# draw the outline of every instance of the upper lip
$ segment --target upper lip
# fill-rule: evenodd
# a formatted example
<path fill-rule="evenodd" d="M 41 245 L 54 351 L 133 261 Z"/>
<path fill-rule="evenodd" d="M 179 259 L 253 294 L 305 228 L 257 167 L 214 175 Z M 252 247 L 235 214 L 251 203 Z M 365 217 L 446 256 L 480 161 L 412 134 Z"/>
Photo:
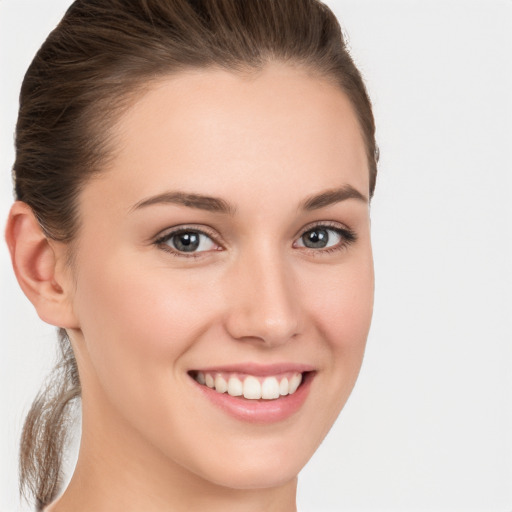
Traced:
<path fill-rule="evenodd" d="M 230 373 L 239 373 L 262 377 L 267 376 L 276 375 L 288 372 L 296 372 L 300 373 L 313 371 L 316 369 L 312 366 L 307 364 L 293 363 L 287 362 L 268 364 L 262 364 L 251 362 L 245 363 L 229 364 L 214 366 L 195 368 L 192 371 L 207 373 L 221 372 Z"/>

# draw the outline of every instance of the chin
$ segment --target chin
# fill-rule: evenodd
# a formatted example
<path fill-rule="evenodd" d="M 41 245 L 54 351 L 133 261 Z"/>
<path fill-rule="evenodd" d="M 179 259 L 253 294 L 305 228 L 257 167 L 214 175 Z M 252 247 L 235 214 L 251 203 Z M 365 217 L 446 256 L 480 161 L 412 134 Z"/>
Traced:
<path fill-rule="evenodd" d="M 313 454 L 316 447 L 305 447 L 303 443 L 288 443 L 284 447 L 282 441 L 277 448 L 274 443 L 268 443 L 258 446 L 254 441 L 248 440 L 246 444 L 237 450 L 235 444 L 230 451 L 226 450 L 220 458 L 217 453 L 212 453 L 212 458 L 203 459 L 203 464 L 196 474 L 218 486 L 242 490 L 273 488 L 280 487 L 295 479 Z"/>
<path fill-rule="evenodd" d="M 281 464 L 276 465 L 268 464 L 263 465 L 265 466 L 244 468 L 238 466 L 231 468 L 231 470 L 217 472 L 208 479 L 215 485 L 228 488 L 240 490 L 251 490 L 276 488 L 284 486 L 297 477 L 301 467 L 285 467 Z"/>

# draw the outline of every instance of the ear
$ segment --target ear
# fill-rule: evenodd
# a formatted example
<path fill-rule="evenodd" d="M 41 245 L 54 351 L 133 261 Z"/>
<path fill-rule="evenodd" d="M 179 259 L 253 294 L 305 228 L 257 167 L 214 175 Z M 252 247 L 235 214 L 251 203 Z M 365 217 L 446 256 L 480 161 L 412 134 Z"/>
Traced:
<path fill-rule="evenodd" d="M 65 328 L 77 328 L 77 320 L 72 309 L 73 287 L 73 281 L 68 267 L 66 263 L 66 245 L 47 238 L 29 206 L 21 201 L 16 201 L 12 207 L 8 219 L 6 231 L 6 240 L 10 252 L 13 268 L 19 284 L 25 294 L 35 307 L 40 318 L 49 324 Z"/>

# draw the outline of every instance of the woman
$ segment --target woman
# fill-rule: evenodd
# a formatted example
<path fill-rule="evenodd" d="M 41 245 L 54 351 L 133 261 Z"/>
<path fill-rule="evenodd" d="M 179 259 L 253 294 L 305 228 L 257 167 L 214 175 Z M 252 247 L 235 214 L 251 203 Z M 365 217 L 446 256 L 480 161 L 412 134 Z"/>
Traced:
<path fill-rule="evenodd" d="M 295 510 L 297 474 L 318 447 L 348 398 L 361 364 L 372 312 L 373 274 L 368 208 L 375 184 L 377 155 L 371 106 L 360 76 L 345 48 L 338 23 L 332 13 L 317 0 L 200 0 L 77 0 L 37 54 L 24 79 L 16 137 L 15 186 L 17 200 L 10 213 L 6 236 L 18 282 L 44 321 L 59 327 L 62 352 L 61 379 L 37 399 L 26 421 L 21 448 L 22 484 L 34 494 L 38 508 L 50 511 L 112 510 Z M 75 474 L 60 497 L 60 465 L 68 404 L 80 396 L 82 411 L 82 439 Z"/>

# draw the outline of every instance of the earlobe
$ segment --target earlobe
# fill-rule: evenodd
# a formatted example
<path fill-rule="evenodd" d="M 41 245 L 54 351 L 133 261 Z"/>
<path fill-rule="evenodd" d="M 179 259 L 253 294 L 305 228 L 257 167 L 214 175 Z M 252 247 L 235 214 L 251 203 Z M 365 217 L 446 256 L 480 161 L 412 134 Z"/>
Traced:
<path fill-rule="evenodd" d="M 16 201 L 12 207 L 9 216 L 6 231 L 6 240 L 10 252 L 13 268 L 19 284 L 26 296 L 32 303 L 41 319 L 49 324 L 65 328 L 77 328 L 77 323 L 72 306 L 72 281 L 64 263 L 65 257 L 65 244 L 57 244 L 47 238 L 29 206 L 21 201 Z"/>

